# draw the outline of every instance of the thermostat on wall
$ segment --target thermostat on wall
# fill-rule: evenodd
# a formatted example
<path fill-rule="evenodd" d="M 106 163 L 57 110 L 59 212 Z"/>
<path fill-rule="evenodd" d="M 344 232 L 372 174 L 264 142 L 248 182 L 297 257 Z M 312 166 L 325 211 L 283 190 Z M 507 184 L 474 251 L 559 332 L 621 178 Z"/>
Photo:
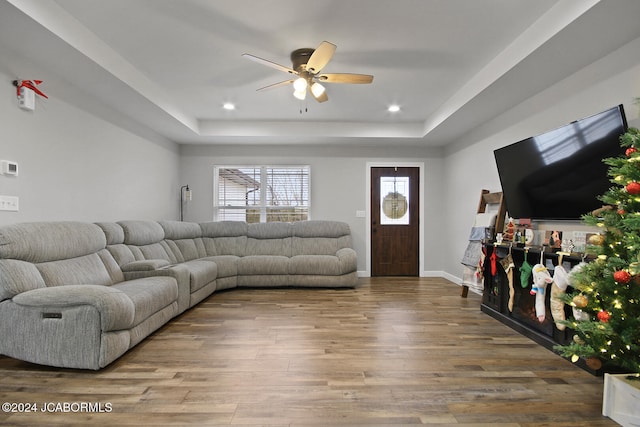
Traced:
<path fill-rule="evenodd" d="M 16 176 L 18 175 L 18 165 L 16 162 L 4 160 L 0 160 L 0 172 L 5 175 L 9 175 Z"/>

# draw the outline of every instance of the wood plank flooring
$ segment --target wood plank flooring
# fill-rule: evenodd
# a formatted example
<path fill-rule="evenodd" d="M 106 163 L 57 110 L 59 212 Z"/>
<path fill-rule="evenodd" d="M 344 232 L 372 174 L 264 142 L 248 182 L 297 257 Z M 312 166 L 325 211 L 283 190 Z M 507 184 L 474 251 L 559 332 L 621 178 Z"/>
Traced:
<path fill-rule="evenodd" d="M 238 289 L 216 293 L 193 309 L 179 316 L 104 370 L 94 372 L 43 367 L 0 356 L 0 402 L 29 403 L 64 412 L 66 403 L 89 402 L 106 412 L 80 412 L 77 405 L 65 408 L 71 412 L 0 413 L 0 425 L 124 425 L 336 426 L 454 425 L 459 426 L 616 426 L 614 422 L 601 415 L 603 379 L 587 373 L 481 312 L 479 296 L 471 293 L 467 299 L 459 298 L 460 287 L 442 279 L 422 278 L 361 278 L 361 286 L 354 290 L 314 289 Z"/>

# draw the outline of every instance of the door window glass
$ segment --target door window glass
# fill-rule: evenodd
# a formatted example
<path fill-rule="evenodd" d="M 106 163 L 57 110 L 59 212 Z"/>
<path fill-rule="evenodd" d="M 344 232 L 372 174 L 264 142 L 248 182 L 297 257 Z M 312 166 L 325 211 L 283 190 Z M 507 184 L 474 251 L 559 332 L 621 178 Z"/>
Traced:
<path fill-rule="evenodd" d="M 409 210 L 410 206 L 409 181 L 409 177 L 402 177 L 390 176 L 390 177 L 380 177 L 380 225 L 409 225 Z"/>

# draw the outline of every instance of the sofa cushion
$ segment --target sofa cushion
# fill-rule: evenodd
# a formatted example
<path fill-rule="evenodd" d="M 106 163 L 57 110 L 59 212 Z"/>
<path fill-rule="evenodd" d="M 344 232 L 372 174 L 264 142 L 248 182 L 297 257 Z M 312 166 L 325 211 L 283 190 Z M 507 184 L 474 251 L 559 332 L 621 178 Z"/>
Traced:
<path fill-rule="evenodd" d="M 342 248 L 337 239 L 333 238 L 317 237 L 299 238 L 301 237 L 292 237 L 292 251 L 294 255 L 335 255 L 337 251 Z"/>
<path fill-rule="evenodd" d="M 236 256 L 230 255 L 222 255 L 218 256 L 210 256 L 202 259 L 208 261 L 213 261 L 217 266 L 217 278 L 223 278 L 237 276 L 238 274 L 238 263 L 241 258 Z"/>
<path fill-rule="evenodd" d="M 188 267 L 190 278 L 190 290 L 192 293 L 214 281 L 217 277 L 218 267 L 216 263 L 204 260 L 193 260 L 182 263 L 182 264 Z"/>
<path fill-rule="evenodd" d="M 209 222 L 200 224 L 202 230 L 203 242 L 207 256 L 222 255 L 228 255 L 243 256 L 245 253 L 248 229 L 248 224 L 241 221 L 223 221 L 219 222 Z"/>
<path fill-rule="evenodd" d="M 165 242 L 176 258 L 178 262 L 183 262 L 200 258 L 207 256 L 206 250 L 203 242 L 201 238 L 193 238 L 191 239 L 165 240 Z"/>
<path fill-rule="evenodd" d="M 259 255 L 241 257 L 238 261 L 238 275 L 285 275 L 289 273 L 290 258 L 285 256 Z"/>
<path fill-rule="evenodd" d="M 279 222 L 272 222 L 268 223 L 254 223 L 248 224 L 247 235 L 249 238 L 260 239 L 280 239 L 290 237 L 292 236 L 293 229 L 291 223 Z"/>
<path fill-rule="evenodd" d="M 291 256 L 291 223 L 274 222 L 272 223 L 261 223 L 249 224 L 245 251 L 244 256 L 255 255 L 264 255 Z"/>
<path fill-rule="evenodd" d="M 149 317 L 174 302 L 178 300 L 178 287 L 175 279 L 170 277 L 162 276 L 156 276 L 130 280 L 111 286 L 111 287 L 123 293 L 132 301 L 134 309 L 134 318 L 131 326 L 136 326 Z"/>
<path fill-rule="evenodd" d="M 203 237 L 203 242 L 207 255 L 232 255 L 238 257 L 244 256 L 246 248 L 247 240 L 247 236 L 239 236 L 235 237 L 223 237 L 209 238 Z"/>
<path fill-rule="evenodd" d="M 292 255 L 291 248 L 292 244 L 291 237 L 281 238 L 262 239 L 248 238 L 246 244 L 244 256 L 265 255 L 269 255 L 290 257 Z"/>
<path fill-rule="evenodd" d="M 11 298 L 20 293 L 35 289 L 46 287 L 44 280 L 34 264 L 23 261 L 10 259 L 0 259 L 0 301 Z"/>
<path fill-rule="evenodd" d="M 248 230 L 248 223 L 241 221 L 220 221 L 216 222 L 207 222 L 199 224 L 201 228 L 203 237 L 226 237 L 247 236 Z"/>
<path fill-rule="evenodd" d="M 350 235 L 350 227 L 345 223 L 336 221 L 320 220 L 310 220 L 308 221 L 300 221 L 292 223 L 292 235 L 298 237 L 325 237 L 338 238 L 344 236 Z"/>
<path fill-rule="evenodd" d="M 102 285 L 110 285 L 114 283 L 112 278 L 103 261 L 97 253 L 80 257 L 36 264 L 36 267 L 44 280 L 46 286 L 58 286 L 83 284 Z"/>
<path fill-rule="evenodd" d="M 124 231 L 121 225 L 117 223 L 113 222 L 98 222 L 94 224 L 99 226 L 103 231 L 105 235 L 107 241 L 107 245 L 111 245 L 120 244 L 124 243 L 125 238 Z"/>
<path fill-rule="evenodd" d="M 315 220 L 313 221 L 304 221 L 293 223 L 292 253 L 295 255 L 334 255 L 339 249 L 348 248 L 352 246 L 349 224 L 335 221 L 327 221 Z"/>
<path fill-rule="evenodd" d="M 18 259 L 35 263 L 52 261 L 73 258 L 94 253 L 106 247 L 106 238 L 102 230 L 94 224 L 79 222 L 35 222 L 33 223 L 24 223 L 11 225 L 0 228 L 0 258 Z"/>
<path fill-rule="evenodd" d="M 318 275 L 337 276 L 346 273 L 342 271 L 343 267 L 338 257 L 329 255 L 297 255 L 291 258 L 289 274 L 304 275 Z"/>
<path fill-rule="evenodd" d="M 140 246 L 132 245 L 128 245 L 129 248 L 134 255 L 136 260 L 163 259 L 168 261 L 173 264 L 179 262 L 167 242 L 163 240 L 164 241 Z"/>
<path fill-rule="evenodd" d="M 159 225 L 164 229 L 164 238 L 173 240 L 198 238 L 202 236 L 202 230 L 199 224 L 195 223 L 178 221 L 159 221 Z"/>
<path fill-rule="evenodd" d="M 124 244 L 140 246 L 143 245 L 148 245 L 159 242 L 164 239 L 164 230 L 158 223 L 153 221 L 130 220 L 128 221 L 119 221 L 118 224 L 123 228 L 124 234 Z"/>
<path fill-rule="evenodd" d="M 111 254 L 117 263 L 121 267 L 130 263 L 136 261 L 136 258 L 131 250 L 127 245 L 123 244 L 117 244 L 113 245 L 108 245 L 107 249 Z"/>

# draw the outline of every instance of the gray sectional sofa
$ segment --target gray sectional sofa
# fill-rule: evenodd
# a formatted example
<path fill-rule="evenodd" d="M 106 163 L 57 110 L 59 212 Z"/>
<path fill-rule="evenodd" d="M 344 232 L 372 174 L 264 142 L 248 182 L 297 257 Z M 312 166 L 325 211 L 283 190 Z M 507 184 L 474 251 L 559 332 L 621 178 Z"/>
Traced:
<path fill-rule="evenodd" d="M 73 222 L 47 222 L 16 224 L 0 228 L 0 354 L 35 363 L 59 367 L 97 370 L 108 365 L 165 323 L 218 290 L 239 287 L 355 287 L 357 283 L 357 257 L 352 245 L 348 224 L 332 221 L 307 221 L 291 223 L 248 224 L 243 222 L 192 223 L 173 221 L 121 221 L 95 223 Z"/>

